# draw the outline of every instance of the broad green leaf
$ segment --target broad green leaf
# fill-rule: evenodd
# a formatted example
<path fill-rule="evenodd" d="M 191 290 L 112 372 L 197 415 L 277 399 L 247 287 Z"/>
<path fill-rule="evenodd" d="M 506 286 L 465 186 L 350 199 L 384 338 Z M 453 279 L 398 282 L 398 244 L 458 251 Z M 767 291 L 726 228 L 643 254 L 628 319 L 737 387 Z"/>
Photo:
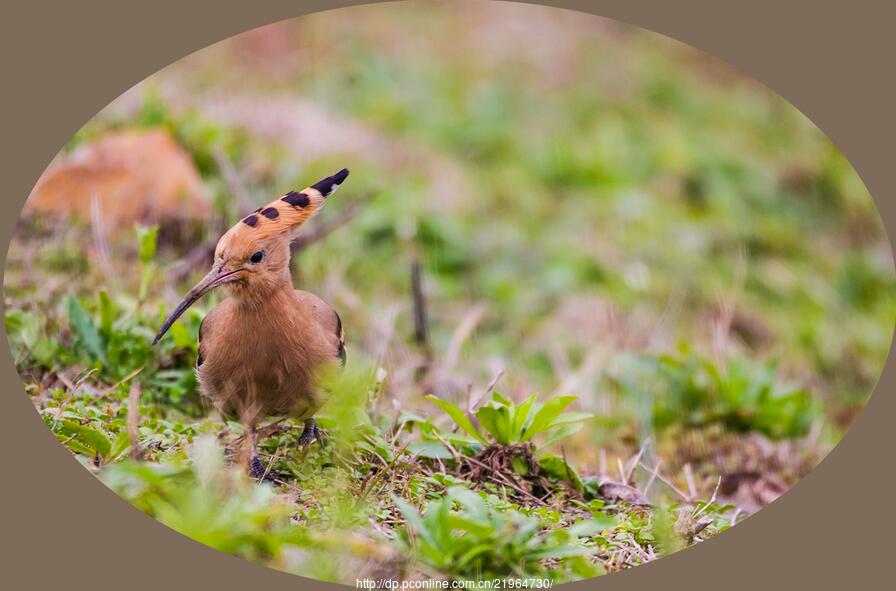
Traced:
<path fill-rule="evenodd" d="M 23 318 L 25 314 L 24 310 L 14 309 L 8 309 L 5 313 L 4 320 L 7 333 L 16 333 L 21 330 L 23 323 Z"/>
<path fill-rule="evenodd" d="M 80 442 L 79 440 L 64 436 L 62 433 L 57 433 L 57 438 L 67 446 L 71 450 L 76 453 L 78 453 L 88 457 L 91 457 L 97 453 L 93 448 Z"/>
<path fill-rule="evenodd" d="M 576 472 L 562 457 L 552 454 L 545 454 L 538 458 L 539 465 L 550 479 L 570 482 L 578 492 L 582 492 L 584 489 L 583 483 Z"/>
<path fill-rule="evenodd" d="M 491 543 L 481 543 L 468 550 L 468 551 L 457 560 L 456 568 L 460 569 L 467 565 L 470 562 L 481 555 L 489 553 L 495 545 Z"/>
<path fill-rule="evenodd" d="M 490 434 L 495 438 L 498 431 L 497 420 L 496 416 L 498 411 L 492 407 L 486 407 L 484 406 L 479 408 L 476 413 L 476 416 L 481 426 L 485 432 Z M 499 438 L 498 442 L 502 443 Z"/>
<path fill-rule="evenodd" d="M 442 437 L 456 447 L 473 447 L 477 449 L 481 449 L 482 443 L 476 438 L 470 436 L 462 432 L 456 432 L 454 433 L 443 433 Z"/>
<path fill-rule="evenodd" d="M 572 423 L 574 424 L 563 425 L 555 429 L 553 427 L 545 438 L 544 443 L 539 449 L 543 449 L 581 430 L 585 426 L 581 423 Z"/>
<path fill-rule="evenodd" d="M 39 364 L 50 367 L 54 363 L 57 351 L 57 342 L 47 337 L 45 333 L 46 323 L 46 318 L 35 313 L 15 311 L 11 311 L 6 314 L 7 326 L 7 332 L 11 338 L 18 338 Z"/>
<path fill-rule="evenodd" d="M 551 422 L 550 427 L 551 428 L 559 426 L 578 422 L 593 418 L 593 414 L 585 412 L 571 412 L 567 413 L 563 413 Z"/>
<path fill-rule="evenodd" d="M 577 556 L 583 556 L 588 555 L 589 550 L 581 546 L 571 545 L 564 545 L 562 546 L 548 547 L 544 549 L 533 552 L 532 557 L 540 560 L 552 558 L 556 559 Z"/>
<path fill-rule="evenodd" d="M 473 519 L 486 520 L 488 512 L 486 505 L 482 498 L 474 492 L 466 488 L 459 486 L 452 486 L 447 492 L 449 497 L 460 503 Z"/>
<path fill-rule="evenodd" d="M 408 527 L 413 530 L 416 534 L 428 543 L 433 544 L 433 541 L 426 528 L 417 509 L 402 499 L 393 496 L 393 501 L 395 505 L 399 510 L 407 523 Z"/>
<path fill-rule="evenodd" d="M 83 308 L 77 298 L 73 295 L 69 295 L 67 302 L 67 306 L 70 326 L 93 359 L 101 360 L 105 362 L 105 354 L 103 340 L 96 325 Z"/>
<path fill-rule="evenodd" d="M 529 468 L 526 462 L 521 458 L 516 456 L 511 459 L 511 464 L 513 468 L 516 473 L 522 476 L 526 476 L 529 472 Z"/>
<path fill-rule="evenodd" d="M 441 500 L 428 506 L 424 515 L 423 520 L 429 534 L 433 540 L 433 545 L 450 545 L 453 540 L 453 531 L 450 518 L 452 507 L 452 501 L 446 497 Z"/>
<path fill-rule="evenodd" d="M 401 411 L 398 418 L 396 422 L 397 425 L 403 425 L 407 423 L 415 423 L 420 424 L 429 422 L 425 418 L 415 413 L 407 411 Z"/>
<path fill-rule="evenodd" d="M 450 402 L 443 400 L 432 395 L 428 395 L 426 398 L 437 405 L 452 418 L 457 425 L 473 437 L 482 443 L 487 445 L 487 441 L 476 429 L 471 422 L 460 408 Z"/>
<path fill-rule="evenodd" d="M 108 458 L 111 450 L 111 443 L 105 434 L 97 429 L 69 420 L 62 420 L 59 426 L 59 431 L 64 434 L 70 436 L 74 435 L 75 439 L 90 448 L 93 452 L 97 452 L 102 458 Z"/>
<path fill-rule="evenodd" d="M 492 400 L 502 404 L 508 405 L 512 405 L 513 401 L 499 393 L 497 390 L 492 392 Z"/>
<path fill-rule="evenodd" d="M 440 441 L 422 440 L 418 440 L 410 443 L 406 448 L 409 453 L 416 457 L 448 459 L 454 458 L 451 453 Z"/>
<path fill-rule="evenodd" d="M 530 420 L 530 414 L 535 415 L 531 412 L 535 403 L 535 394 L 531 395 L 521 403 L 515 407 L 513 415 L 513 433 L 515 439 L 519 439 L 521 436 L 524 430 L 528 425 Z"/>
<path fill-rule="evenodd" d="M 578 521 L 567 529 L 568 533 L 575 537 L 592 537 L 600 534 L 604 531 L 615 527 L 617 523 L 617 518 L 600 514 L 594 518 Z"/>
<path fill-rule="evenodd" d="M 478 520 L 468 515 L 460 513 L 451 513 L 448 517 L 448 522 L 452 530 L 458 531 L 462 531 L 468 534 L 473 534 L 477 536 L 488 537 L 494 533 L 494 528 L 492 523 L 487 520 Z"/>
<path fill-rule="evenodd" d="M 521 439 L 521 443 L 527 441 L 548 428 L 552 421 L 558 417 L 566 407 L 570 405 L 577 397 L 571 396 L 561 396 L 553 398 L 545 403 L 537 413 Z"/>
<path fill-rule="evenodd" d="M 499 444 L 506 445 L 511 444 L 510 421 L 509 412 L 507 406 L 492 406 L 490 403 L 483 406 L 477 411 L 476 416 L 486 431 L 492 435 Z"/>
<path fill-rule="evenodd" d="M 529 540 L 529 545 L 535 545 L 541 540 L 533 535 L 539 530 L 539 522 L 536 518 L 522 517 L 521 519 L 515 520 L 512 538 L 521 544 L 526 544 L 526 540 Z"/>
<path fill-rule="evenodd" d="M 111 462 L 120 459 L 130 448 L 130 440 L 125 430 L 122 430 L 111 444 L 107 460 Z"/>

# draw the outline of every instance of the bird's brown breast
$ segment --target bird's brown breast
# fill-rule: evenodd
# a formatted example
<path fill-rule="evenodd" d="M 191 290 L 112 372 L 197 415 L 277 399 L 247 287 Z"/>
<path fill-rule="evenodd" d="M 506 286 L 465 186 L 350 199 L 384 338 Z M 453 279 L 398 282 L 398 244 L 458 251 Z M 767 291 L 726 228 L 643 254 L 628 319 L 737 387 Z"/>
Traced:
<path fill-rule="evenodd" d="M 203 321 L 200 339 L 200 354 L 202 362 L 197 369 L 201 390 L 220 410 L 250 424 L 270 415 L 286 415 L 301 419 L 310 417 L 324 400 L 314 381 L 322 367 L 338 359 L 339 341 L 335 326 L 335 313 L 322 300 L 310 294 L 289 289 L 266 299 L 262 305 L 248 305 L 233 298 L 226 299 L 209 313 Z"/>

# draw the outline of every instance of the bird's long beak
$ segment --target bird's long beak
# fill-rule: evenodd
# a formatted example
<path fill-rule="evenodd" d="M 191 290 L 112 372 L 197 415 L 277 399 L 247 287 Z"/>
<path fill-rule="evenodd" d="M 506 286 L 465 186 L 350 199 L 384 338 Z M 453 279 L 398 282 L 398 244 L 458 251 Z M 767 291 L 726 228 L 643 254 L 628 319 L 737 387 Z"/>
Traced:
<path fill-rule="evenodd" d="M 152 342 L 153 345 L 157 344 L 164 335 L 179 317 L 193 304 L 205 294 L 221 284 L 237 279 L 238 275 L 243 269 L 239 268 L 234 270 L 230 269 L 225 269 L 223 265 L 219 263 L 214 266 L 211 271 L 190 290 L 166 320 Z"/>

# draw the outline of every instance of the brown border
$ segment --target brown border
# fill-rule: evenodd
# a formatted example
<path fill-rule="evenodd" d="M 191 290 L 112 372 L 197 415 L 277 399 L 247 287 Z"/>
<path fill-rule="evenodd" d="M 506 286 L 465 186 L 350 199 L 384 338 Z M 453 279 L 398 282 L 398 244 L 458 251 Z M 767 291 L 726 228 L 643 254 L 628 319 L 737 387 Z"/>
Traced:
<path fill-rule="evenodd" d="M 304 13 L 362 2 L 258 0 L 254 2 L 161 0 L 129 3 L 88 0 L 55 3 L 44 0 L 5 8 L 2 21 L 4 186 L 0 243 L 7 245 L 17 214 L 37 177 L 61 145 L 97 110 L 133 84 L 172 61 L 213 42 L 254 27 Z M 896 44 L 889 28 L 895 12 L 884 3 L 856 2 L 837 7 L 809 0 L 735 2 L 680 0 L 676 2 L 544 0 L 548 4 L 601 14 L 663 33 L 715 54 L 769 85 L 803 111 L 833 139 L 856 167 L 878 204 L 891 237 L 896 219 L 892 166 L 896 89 L 891 66 Z M 246 588 L 343 588 L 268 570 L 192 542 L 133 509 L 84 471 L 45 429 L 25 396 L 3 339 L 0 366 L 4 389 L 0 435 L 4 454 L 2 578 L 14 589 L 82 586 L 94 589 Z M 565 587 L 626 589 L 675 587 L 736 590 L 793 585 L 817 590 L 888 581 L 894 512 L 890 497 L 894 482 L 887 444 L 896 403 L 890 394 L 896 384 L 896 368 L 890 359 L 867 409 L 841 443 L 819 467 L 780 500 L 718 539 L 633 571 Z"/>

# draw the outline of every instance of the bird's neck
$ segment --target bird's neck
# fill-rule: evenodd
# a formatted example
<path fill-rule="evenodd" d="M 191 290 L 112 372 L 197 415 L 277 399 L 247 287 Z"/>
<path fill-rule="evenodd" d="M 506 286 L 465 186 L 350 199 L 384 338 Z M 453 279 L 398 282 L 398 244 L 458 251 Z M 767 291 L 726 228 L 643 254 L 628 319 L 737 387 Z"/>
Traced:
<path fill-rule="evenodd" d="M 255 283 L 251 285 L 240 286 L 235 289 L 231 290 L 231 295 L 236 301 L 241 309 L 246 312 L 256 312 L 268 307 L 285 298 L 293 291 L 293 287 L 289 271 L 271 278 L 269 281 Z"/>

